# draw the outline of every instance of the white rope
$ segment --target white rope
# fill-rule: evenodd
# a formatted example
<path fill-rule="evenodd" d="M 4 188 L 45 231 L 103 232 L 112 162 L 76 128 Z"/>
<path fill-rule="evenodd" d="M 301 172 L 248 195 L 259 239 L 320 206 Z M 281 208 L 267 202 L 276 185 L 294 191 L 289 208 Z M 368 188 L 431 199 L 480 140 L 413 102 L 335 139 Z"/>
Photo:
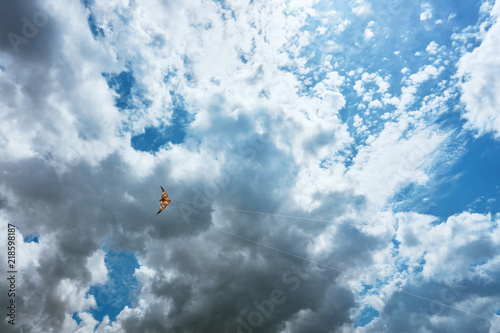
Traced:
<path fill-rule="evenodd" d="M 294 219 L 310 221 L 326 223 L 333 224 L 340 224 L 352 226 L 361 226 L 377 228 L 385 228 L 384 226 L 380 226 L 365 224 L 352 223 L 344 222 L 337 222 L 335 221 L 318 219 L 302 217 L 287 215 L 277 214 L 258 211 L 238 209 L 236 208 L 231 208 L 214 205 L 210 203 L 197 203 L 192 201 L 188 201 L 177 199 L 173 199 L 173 200 L 181 202 L 194 204 L 197 205 L 204 205 L 222 209 L 241 212 L 256 214 L 286 218 L 290 218 Z"/>
<path fill-rule="evenodd" d="M 244 240 L 255 244 L 264 247 L 286 254 L 290 256 L 304 260 L 319 266 L 323 267 L 340 272 L 340 273 L 344 272 L 342 270 L 317 262 L 311 260 L 284 250 L 262 243 L 256 241 L 239 235 L 234 233 L 229 232 L 214 226 L 210 224 L 205 223 L 192 219 L 193 218 L 184 217 L 180 214 L 175 212 L 171 212 L 181 217 L 205 226 L 208 226 L 222 233 Z"/>

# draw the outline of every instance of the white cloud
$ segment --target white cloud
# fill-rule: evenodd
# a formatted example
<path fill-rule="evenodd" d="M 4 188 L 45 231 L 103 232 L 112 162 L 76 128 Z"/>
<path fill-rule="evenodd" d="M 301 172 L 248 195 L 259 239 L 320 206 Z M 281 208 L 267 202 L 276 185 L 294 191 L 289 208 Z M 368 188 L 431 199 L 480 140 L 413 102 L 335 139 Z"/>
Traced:
<path fill-rule="evenodd" d="M 363 86 L 363 81 L 358 79 L 353 87 L 356 92 L 358 96 L 360 96 L 364 93 L 366 89 Z"/>
<path fill-rule="evenodd" d="M 499 267 L 500 253 L 485 255 L 489 251 L 498 247 L 500 231 L 496 226 L 498 222 L 489 215 L 476 214 L 465 212 L 458 215 L 449 217 L 446 222 L 434 226 L 435 217 L 411 213 L 396 213 L 399 223 L 397 238 L 401 243 L 399 252 L 411 262 L 415 263 L 420 257 L 425 260 L 422 272 L 423 278 L 447 282 L 457 281 L 467 279 L 479 278 L 493 282 L 495 273 Z"/>
<path fill-rule="evenodd" d="M 104 258 L 105 258 L 105 252 L 101 250 L 97 250 L 92 256 L 88 257 L 86 266 L 88 271 L 91 272 L 92 280 L 90 283 L 91 285 L 96 284 L 101 284 L 105 283 L 108 279 L 108 270 L 107 270 Z"/>
<path fill-rule="evenodd" d="M 489 14 L 491 11 L 493 7 L 493 3 L 489 1 L 484 1 L 481 5 L 479 11 L 482 14 Z"/>
<path fill-rule="evenodd" d="M 381 101 L 377 100 L 374 100 L 370 101 L 370 102 L 368 106 L 370 108 L 381 108 L 383 105 Z"/>
<path fill-rule="evenodd" d="M 427 66 L 418 72 L 410 76 L 409 78 L 413 84 L 419 84 L 423 82 L 428 80 L 428 79 L 437 77 L 444 68 L 440 68 L 440 69 L 437 68 L 432 65 L 427 65 Z"/>
<path fill-rule="evenodd" d="M 404 119 L 397 123 L 386 123 L 384 129 L 379 136 L 368 141 L 369 145 L 360 149 L 359 153 L 354 160 L 354 164 L 346 174 L 349 178 L 358 193 L 365 195 L 374 206 L 378 209 L 384 205 L 397 188 L 408 182 L 425 183 L 429 178 L 423 170 L 432 160 L 432 152 L 437 148 L 445 137 L 437 133 L 433 133 L 430 129 L 418 131 L 406 139 L 402 138 L 401 134 L 408 126 L 412 119 Z"/>
<path fill-rule="evenodd" d="M 360 127 L 362 124 L 362 119 L 357 113 L 354 117 L 354 121 L 353 126 L 358 127 Z"/>
<path fill-rule="evenodd" d="M 321 35 L 325 34 L 325 33 L 327 30 L 327 28 L 323 26 L 320 27 L 319 26 L 317 30 L 319 35 Z"/>
<path fill-rule="evenodd" d="M 96 302 L 93 295 L 86 295 L 88 290 L 79 287 L 77 283 L 69 279 L 62 279 L 55 288 L 54 293 L 57 300 L 64 304 L 65 304 L 66 310 L 65 312 L 80 312 L 91 308 L 96 306 Z"/>
<path fill-rule="evenodd" d="M 500 58 L 497 56 L 500 52 L 500 22 L 496 21 L 491 27 L 485 35 L 480 46 L 475 49 L 471 52 L 464 55 L 460 60 L 457 74 L 466 80 L 462 85 L 462 93 L 461 100 L 465 103 L 466 107 L 465 112 L 463 116 L 467 121 L 470 127 L 477 130 L 481 134 L 491 131 L 496 138 L 500 138 L 500 114 L 499 110 L 500 100 L 500 64 Z M 500 2 L 498 0 L 491 11 L 491 17 L 500 18 Z"/>
<path fill-rule="evenodd" d="M 438 44 L 436 42 L 432 41 L 432 43 L 431 41 L 427 47 L 426 46 L 426 51 L 430 54 L 436 54 L 438 49 Z"/>
<path fill-rule="evenodd" d="M 335 31 L 338 35 L 339 34 L 344 31 L 351 22 L 350 20 L 346 19 L 344 19 L 336 26 Z"/>
<path fill-rule="evenodd" d="M 366 30 L 365 28 L 364 34 L 365 40 L 370 40 L 374 35 L 374 33 L 370 30 L 372 29 L 367 28 Z"/>
<path fill-rule="evenodd" d="M 422 11 L 420 15 L 420 19 L 421 21 L 425 21 L 431 18 L 432 18 L 432 9 L 430 4 L 428 3 L 422 3 L 421 7 Z"/>
<path fill-rule="evenodd" d="M 323 80 L 323 82 L 329 90 L 330 89 L 335 89 L 343 85 L 345 81 L 345 77 L 340 75 L 337 71 L 333 71 L 333 72 L 328 73 L 325 80 Z"/>
<path fill-rule="evenodd" d="M 371 11 L 371 5 L 363 0 L 354 0 L 351 4 L 351 9 L 354 14 L 359 15 L 366 15 L 370 13 Z"/>

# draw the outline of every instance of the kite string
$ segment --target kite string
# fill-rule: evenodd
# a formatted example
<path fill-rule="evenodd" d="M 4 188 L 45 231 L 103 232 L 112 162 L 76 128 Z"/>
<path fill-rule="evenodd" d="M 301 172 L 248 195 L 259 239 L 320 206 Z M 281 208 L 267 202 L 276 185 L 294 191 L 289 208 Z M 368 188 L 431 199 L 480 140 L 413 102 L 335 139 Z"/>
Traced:
<path fill-rule="evenodd" d="M 286 215 L 277 214 L 258 211 L 248 210 L 233 208 L 224 207 L 216 205 L 212 205 L 211 203 L 200 203 L 178 199 L 174 199 L 177 201 L 186 203 L 190 203 L 194 205 L 203 205 L 232 211 L 236 211 L 249 213 L 256 214 L 281 217 L 319 222 L 334 224 L 340 224 L 352 226 L 356 227 L 358 226 L 376 228 L 383 228 L 387 230 L 388 226 L 380 225 L 381 226 L 375 225 L 356 223 L 340 222 L 318 219 Z M 474 241 L 490 239 L 492 237 L 486 236 L 482 236 L 473 239 Z M 459 239 L 471 236 L 469 235 L 454 235 L 454 237 Z"/>
<path fill-rule="evenodd" d="M 217 231 L 246 241 L 290 256 L 301 259 L 319 266 L 342 273 L 346 272 L 340 269 L 317 262 L 309 259 L 275 247 L 256 241 L 222 229 L 217 227 L 212 224 L 208 224 L 188 217 L 183 216 L 175 211 L 171 211 L 171 213 L 175 214 L 181 217 L 181 218 L 189 220 L 202 225 L 210 227 Z M 417 298 L 418 298 L 437 304 L 447 307 L 451 309 L 483 319 L 491 322 L 491 320 L 483 316 L 467 311 L 433 300 L 411 293 L 402 289 L 398 291 Z"/>
<path fill-rule="evenodd" d="M 431 302 L 462 312 L 466 314 L 472 315 L 485 320 L 491 322 L 491 320 L 483 316 L 464 310 L 448 305 L 445 304 L 431 299 L 424 297 L 408 292 L 404 290 L 400 290 L 401 293 L 405 293 L 405 294 Z"/>
<path fill-rule="evenodd" d="M 294 257 L 300 259 L 304 260 L 317 265 L 323 267 L 330 269 L 335 270 L 341 273 L 344 271 L 318 262 L 313 261 L 309 259 L 292 253 L 257 241 L 250 239 L 228 231 L 222 229 L 209 224 L 198 221 L 188 217 L 185 217 L 178 213 L 172 212 L 173 213 L 184 218 L 202 225 L 211 227 L 217 231 L 255 244 L 261 246 L 283 253 Z"/>
<path fill-rule="evenodd" d="M 264 212 L 258 211 L 248 210 L 233 208 L 224 207 L 210 204 L 212 203 L 196 203 L 196 202 L 177 199 L 174 200 L 177 201 L 187 203 L 191 203 L 197 205 L 204 205 L 227 210 L 234 211 L 244 212 L 248 213 L 265 215 L 272 216 L 304 220 L 334 224 L 340 224 L 352 226 L 366 226 L 376 228 L 386 228 L 383 226 L 379 226 L 366 224 L 362 224 L 345 222 L 340 222 L 318 219 L 310 218 L 294 216 L 278 214 Z"/>

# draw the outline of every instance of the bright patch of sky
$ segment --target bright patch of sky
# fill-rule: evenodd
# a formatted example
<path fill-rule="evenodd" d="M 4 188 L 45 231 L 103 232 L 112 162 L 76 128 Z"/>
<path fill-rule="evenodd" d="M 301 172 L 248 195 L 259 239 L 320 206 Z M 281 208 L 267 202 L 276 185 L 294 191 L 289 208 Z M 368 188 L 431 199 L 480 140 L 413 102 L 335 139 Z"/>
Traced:
<path fill-rule="evenodd" d="M 134 275 L 135 271 L 139 266 L 137 260 L 133 254 L 123 252 L 117 253 L 110 251 L 105 255 L 105 263 L 108 273 L 108 278 L 106 282 L 102 284 L 98 284 L 90 287 L 89 294 L 94 296 L 98 305 L 89 311 L 99 322 L 103 320 L 104 316 L 109 316 L 110 320 L 114 321 L 117 315 L 122 311 L 125 306 L 132 306 L 133 302 L 136 298 L 135 294 L 138 289 L 138 282 Z"/>
<path fill-rule="evenodd" d="M 362 327 L 366 325 L 372 321 L 372 320 L 380 315 L 378 311 L 371 307 L 365 307 L 361 312 L 356 318 L 354 322 L 354 328 L 360 327 L 361 326 Z"/>
<path fill-rule="evenodd" d="M 163 125 L 159 127 L 147 127 L 144 129 L 144 133 L 136 135 L 131 138 L 131 145 L 134 149 L 147 152 L 157 152 L 160 148 L 168 145 L 168 143 L 175 144 L 179 144 L 183 142 L 186 136 L 186 131 L 190 123 L 193 119 L 193 116 L 185 109 L 185 105 L 182 97 L 171 92 L 173 103 L 170 109 L 172 113 L 167 125 Z"/>

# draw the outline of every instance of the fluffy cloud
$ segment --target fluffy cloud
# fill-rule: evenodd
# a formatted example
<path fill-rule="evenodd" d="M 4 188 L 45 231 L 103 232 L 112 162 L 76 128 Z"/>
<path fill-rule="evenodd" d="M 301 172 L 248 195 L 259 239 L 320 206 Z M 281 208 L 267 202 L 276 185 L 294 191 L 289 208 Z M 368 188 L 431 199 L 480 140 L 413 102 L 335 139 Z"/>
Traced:
<path fill-rule="evenodd" d="M 422 9 L 422 11 L 420 15 L 420 20 L 423 21 L 430 20 L 428 19 L 432 18 L 432 9 L 430 4 L 428 3 L 422 3 L 421 7 Z"/>
<path fill-rule="evenodd" d="M 430 54 L 436 54 L 438 49 L 438 44 L 436 42 L 432 41 L 426 48 L 426 51 Z"/>
<path fill-rule="evenodd" d="M 458 75 L 464 78 L 464 82 L 462 86 L 463 93 L 460 99 L 466 104 L 466 109 L 463 115 L 470 126 L 475 129 L 481 134 L 491 132 L 496 138 L 500 138 L 500 115 L 498 107 L 499 101 L 500 82 L 498 78 L 500 73 L 500 61 L 496 55 L 500 52 L 500 22 L 497 21 L 500 16 L 500 2 L 496 1 L 494 6 L 491 10 L 491 17 L 495 21 L 491 27 L 484 35 L 480 46 L 475 49 L 471 52 L 464 55 L 459 62 Z"/>
<path fill-rule="evenodd" d="M 352 12 L 357 15 L 365 15 L 370 13 L 371 9 L 371 5 L 363 0 L 356 0 L 351 3 Z"/>
<path fill-rule="evenodd" d="M 488 332 L 491 325 L 498 325 L 498 317 L 494 315 L 500 295 L 495 292 L 497 283 L 493 277 L 500 253 L 496 250 L 498 246 L 498 216 L 464 213 L 450 217 L 444 222 L 436 224 L 435 218 L 412 213 L 396 214 L 399 225 L 397 239 L 400 243 L 398 251 L 406 261 L 412 273 L 401 293 L 394 293 L 391 301 L 387 301 L 384 310 L 386 318 L 376 320 L 372 325 L 382 325 L 391 330 L 400 330 L 411 331 L 411 328 L 421 327 L 429 331 L 437 331 L 444 327 L 452 327 L 457 331 L 466 331 L 471 329 Z M 416 304 L 404 302 L 403 298 L 413 296 L 417 295 L 432 302 Z M 461 312 L 464 314 L 457 319 L 456 315 Z M 469 281 L 482 281 L 476 283 Z M 491 324 L 489 318 L 493 318 Z"/>

